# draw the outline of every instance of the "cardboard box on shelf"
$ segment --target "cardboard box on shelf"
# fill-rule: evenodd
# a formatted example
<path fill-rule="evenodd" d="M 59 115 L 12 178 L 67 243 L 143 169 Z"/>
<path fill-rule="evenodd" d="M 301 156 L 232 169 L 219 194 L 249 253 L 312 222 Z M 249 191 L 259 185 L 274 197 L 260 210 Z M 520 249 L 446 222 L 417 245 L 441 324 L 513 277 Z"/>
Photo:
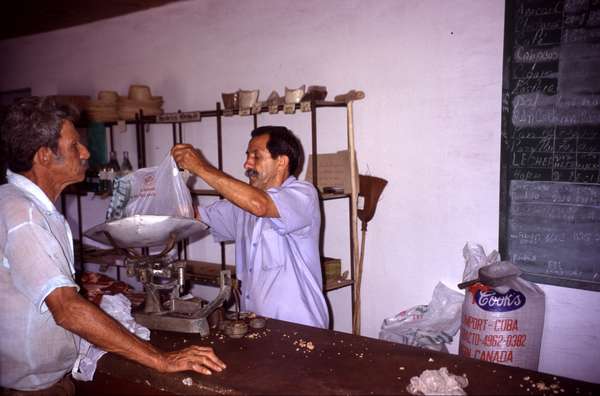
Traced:
<path fill-rule="evenodd" d="M 322 192 L 332 192 L 350 194 L 351 190 L 350 156 L 348 150 L 344 150 L 333 153 L 317 154 L 317 187 Z M 313 182 L 313 159 L 312 154 L 310 154 L 307 163 L 307 170 L 305 179 L 310 182 Z"/>
<path fill-rule="evenodd" d="M 323 273 L 324 281 L 326 283 L 331 280 L 337 280 L 341 278 L 341 260 L 336 258 L 326 257 L 321 257 L 321 261 Z"/>

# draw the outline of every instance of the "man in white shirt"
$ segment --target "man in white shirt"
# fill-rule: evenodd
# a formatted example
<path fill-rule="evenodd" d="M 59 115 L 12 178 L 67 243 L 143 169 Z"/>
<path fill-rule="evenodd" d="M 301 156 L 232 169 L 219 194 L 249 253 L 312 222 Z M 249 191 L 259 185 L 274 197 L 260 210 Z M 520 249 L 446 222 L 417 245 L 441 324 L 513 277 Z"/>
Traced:
<path fill-rule="evenodd" d="M 319 250 L 320 219 L 320 207 L 316 188 L 310 183 L 296 179 L 302 156 L 302 147 L 296 136 L 285 127 L 265 126 L 254 130 L 247 149 L 244 167 L 250 183 L 239 181 L 213 167 L 198 150 L 187 144 L 176 145 L 172 150 L 172 155 L 180 166 L 198 175 L 225 198 L 206 207 L 199 208 L 200 219 L 211 227 L 210 231 L 217 241 L 235 241 L 236 263 L 236 276 L 241 282 L 241 309 L 269 317 L 327 329 L 329 321 L 328 311 L 322 289 L 322 277 Z"/>
<path fill-rule="evenodd" d="M 78 354 L 79 336 L 107 351 L 115 353 L 162 372 L 171 372 L 191 370 L 204 374 L 223 370 L 225 366 L 208 347 L 193 346 L 179 351 L 163 352 L 134 335 L 96 306 L 77 294 L 79 287 L 74 281 L 74 257 L 72 236 L 68 224 L 53 204 L 66 186 L 83 180 L 89 156 L 87 148 L 80 143 L 79 135 L 73 124 L 74 116 L 68 108 L 61 107 L 48 98 L 30 97 L 19 101 L 9 109 L 2 126 L 0 141 L 7 168 L 7 184 L 0 186 L 0 302 L 0 387 L 8 394 L 17 394 L 21 391 L 45 391 L 49 394 L 74 394 L 74 386 L 65 375 L 70 372 Z"/>

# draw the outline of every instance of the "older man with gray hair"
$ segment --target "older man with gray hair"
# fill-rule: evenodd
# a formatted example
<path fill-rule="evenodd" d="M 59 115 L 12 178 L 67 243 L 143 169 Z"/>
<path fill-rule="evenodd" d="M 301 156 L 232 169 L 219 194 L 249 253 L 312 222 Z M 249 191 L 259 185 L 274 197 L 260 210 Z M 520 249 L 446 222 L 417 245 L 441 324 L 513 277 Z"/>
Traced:
<path fill-rule="evenodd" d="M 61 107 L 49 98 L 31 97 L 20 100 L 9 109 L 2 125 L 0 141 L 7 168 L 7 184 L 0 186 L 0 302 L 0 386 L 4 388 L 2 394 L 19 395 L 23 394 L 70 395 L 76 391 L 68 375 L 77 357 L 80 336 L 106 351 L 112 352 L 162 372 L 173 372 L 191 370 L 204 374 L 226 368 L 210 347 L 192 346 L 178 351 L 164 352 L 132 334 L 118 322 L 78 294 L 79 287 L 74 280 L 74 264 L 73 241 L 68 224 L 53 204 L 67 185 L 83 181 L 90 153 L 82 143 L 74 123 L 76 115 L 67 107 Z"/>

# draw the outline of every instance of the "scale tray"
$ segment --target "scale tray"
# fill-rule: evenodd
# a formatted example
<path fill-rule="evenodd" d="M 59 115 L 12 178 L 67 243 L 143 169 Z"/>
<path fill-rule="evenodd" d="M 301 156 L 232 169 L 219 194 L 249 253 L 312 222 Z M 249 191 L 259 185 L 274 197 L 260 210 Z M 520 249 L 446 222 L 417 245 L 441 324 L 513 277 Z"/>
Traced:
<path fill-rule="evenodd" d="M 201 238 L 208 234 L 208 226 L 202 222 L 191 218 L 153 215 L 136 215 L 99 224 L 87 230 L 84 235 L 93 240 L 110 246 L 111 244 L 104 232 L 108 232 L 118 247 L 123 248 L 138 248 L 159 246 L 168 244 L 171 235 L 175 235 L 175 241 L 179 241 L 192 236 Z"/>

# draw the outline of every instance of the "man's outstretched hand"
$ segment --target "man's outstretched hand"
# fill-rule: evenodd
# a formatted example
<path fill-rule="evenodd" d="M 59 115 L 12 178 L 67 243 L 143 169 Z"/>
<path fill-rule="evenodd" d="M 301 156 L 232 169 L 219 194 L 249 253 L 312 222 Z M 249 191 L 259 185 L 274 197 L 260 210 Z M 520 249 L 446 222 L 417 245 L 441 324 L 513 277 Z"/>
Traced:
<path fill-rule="evenodd" d="M 203 347 L 194 345 L 181 350 L 162 353 L 162 364 L 159 371 L 166 372 L 193 371 L 207 375 L 211 375 L 213 371 L 220 372 L 227 367 L 216 355 L 211 347 Z"/>

